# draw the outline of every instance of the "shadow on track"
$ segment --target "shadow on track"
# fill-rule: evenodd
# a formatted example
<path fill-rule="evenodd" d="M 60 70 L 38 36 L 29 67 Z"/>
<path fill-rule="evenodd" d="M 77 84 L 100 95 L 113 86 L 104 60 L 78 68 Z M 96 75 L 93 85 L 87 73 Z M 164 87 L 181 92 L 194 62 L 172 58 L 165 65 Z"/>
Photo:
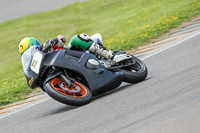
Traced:
<path fill-rule="evenodd" d="M 120 86 L 115 89 L 109 91 L 99 95 L 93 97 L 92 100 L 93 101 L 104 96 L 112 94 L 116 92 L 118 92 L 125 89 L 126 88 L 131 86 L 135 84 L 130 84 L 126 83 L 126 84 Z"/>
<path fill-rule="evenodd" d="M 129 83 L 124 83 L 118 87 L 117 88 L 101 94 L 93 97 L 91 101 L 92 102 L 93 102 L 98 99 L 102 97 L 104 97 L 108 95 L 110 95 L 123 90 L 131 86 L 138 84 L 138 83 L 133 84 Z M 63 106 L 61 106 L 52 110 L 51 110 L 44 115 L 46 116 L 51 115 L 58 114 L 73 110 L 74 109 L 81 107 L 82 106 L 72 106 L 63 104 Z M 143 82 L 150 79 L 151 78 L 147 78 L 147 79 L 143 81 Z M 83 106 L 85 106 L 84 104 Z"/>
<path fill-rule="evenodd" d="M 120 86 L 114 89 L 99 95 L 93 97 L 92 100 L 93 101 L 97 99 L 107 95 L 114 94 L 116 92 L 118 92 L 123 90 L 131 86 L 136 85 L 143 82 L 148 80 L 152 78 L 146 78 L 144 81 L 136 83 L 132 84 L 134 83 L 127 83 L 123 82 Z"/>
<path fill-rule="evenodd" d="M 47 116 L 60 114 L 65 112 L 70 111 L 77 108 L 82 107 L 80 106 L 76 106 L 64 105 L 63 103 L 63 106 L 60 106 L 57 108 L 52 109 L 54 110 L 50 110 L 47 112 L 46 113 L 44 116 Z M 121 86 L 117 88 L 107 92 L 94 97 L 93 97 L 91 102 L 93 102 L 93 101 L 102 97 L 113 93 L 116 92 L 120 91 L 130 86 L 134 85 L 135 84 L 131 84 L 125 83 L 127 84 L 121 85 Z"/>
<path fill-rule="evenodd" d="M 53 108 L 55 109 L 50 110 L 47 112 L 46 112 L 45 116 L 55 115 L 60 114 L 65 112 L 70 111 L 79 107 L 80 106 L 73 106 L 62 104 L 64 105 L 57 108 Z"/>

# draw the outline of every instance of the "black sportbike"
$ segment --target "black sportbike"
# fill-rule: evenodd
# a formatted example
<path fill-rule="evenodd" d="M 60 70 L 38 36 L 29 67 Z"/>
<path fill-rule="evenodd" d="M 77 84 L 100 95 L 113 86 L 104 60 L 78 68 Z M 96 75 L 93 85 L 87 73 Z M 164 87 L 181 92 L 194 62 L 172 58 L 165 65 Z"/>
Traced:
<path fill-rule="evenodd" d="M 115 62 L 105 58 L 99 57 L 86 51 L 86 52 L 64 49 L 66 50 L 59 50 L 47 53 L 43 53 L 40 51 L 36 51 L 34 45 L 24 52 L 21 58 L 23 67 L 24 73 L 26 77 L 28 85 L 33 89 L 39 87 L 49 95 L 49 96 L 58 101 L 65 104 L 77 106 L 83 105 L 89 103 L 92 97 L 103 93 L 109 91 L 118 87 L 122 82 L 135 83 L 145 80 L 147 76 L 147 68 L 143 62 L 134 56 L 121 51 L 115 53 L 116 58 Z M 94 39 L 97 43 L 101 44 L 101 40 L 97 38 L 98 39 Z"/>

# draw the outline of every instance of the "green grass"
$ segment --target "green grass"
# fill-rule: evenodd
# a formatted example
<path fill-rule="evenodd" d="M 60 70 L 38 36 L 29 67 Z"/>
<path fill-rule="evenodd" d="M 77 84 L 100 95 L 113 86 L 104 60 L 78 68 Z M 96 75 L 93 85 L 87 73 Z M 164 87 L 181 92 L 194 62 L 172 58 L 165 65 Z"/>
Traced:
<path fill-rule="evenodd" d="M 51 38 L 55 38 L 59 33 L 67 36 L 69 42 L 70 38 L 75 34 L 86 33 L 90 35 L 98 32 L 102 34 L 104 43 L 107 48 L 115 50 L 126 50 L 136 48 L 139 46 L 143 45 L 151 39 L 159 36 L 173 28 L 179 26 L 182 22 L 187 21 L 200 14 L 200 0 L 91 0 L 87 2 L 74 4 L 60 9 L 36 14 L 5 22 L 0 24 L 0 106 L 8 104 L 25 98 L 26 95 L 31 92 L 31 89 L 27 86 L 25 78 L 23 74 L 19 53 L 17 48 L 20 41 L 27 36 L 32 36 L 37 38 L 42 43 Z"/>

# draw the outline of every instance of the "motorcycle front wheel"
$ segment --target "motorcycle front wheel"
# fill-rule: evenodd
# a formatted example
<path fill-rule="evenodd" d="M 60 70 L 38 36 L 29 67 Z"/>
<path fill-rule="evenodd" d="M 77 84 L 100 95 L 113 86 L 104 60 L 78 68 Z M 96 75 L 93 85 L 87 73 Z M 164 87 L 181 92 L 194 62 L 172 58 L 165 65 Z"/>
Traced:
<path fill-rule="evenodd" d="M 132 62 L 134 62 L 134 64 L 130 66 L 124 68 L 120 70 L 120 71 L 124 73 L 123 81 L 129 83 L 135 83 L 143 81 L 147 77 L 148 71 L 146 66 L 141 60 L 136 57 L 133 56 L 132 58 Z"/>
<path fill-rule="evenodd" d="M 68 88 L 67 86 L 61 78 L 56 78 L 51 80 L 44 85 L 44 88 L 47 94 L 54 99 L 62 103 L 74 106 L 79 106 L 84 105 L 90 102 L 90 101 L 92 97 L 91 91 L 84 85 L 81 83 L 77 81 L 75 81 L 74 86 L 73 84 L 72 88 Z"/>

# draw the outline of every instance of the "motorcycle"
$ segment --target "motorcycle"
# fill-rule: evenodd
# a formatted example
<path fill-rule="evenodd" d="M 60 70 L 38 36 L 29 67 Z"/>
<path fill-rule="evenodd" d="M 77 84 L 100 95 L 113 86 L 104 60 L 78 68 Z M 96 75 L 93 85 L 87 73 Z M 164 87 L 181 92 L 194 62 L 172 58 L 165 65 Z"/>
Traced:
<path fill-rule="evenodd" d="M 39 87 L 51 97 L 56 100 L 62 103 L 75 106 L 80 106 L 86 104 L 90 102 L 92 97 L 96 96 L 114 89 L 121 85 L 122 82 L 132 83 L 136 83 L 144 80 L 147 76 L 148 71 L 146 66 L 141 60 L 134 56 L 122 51 L 115 52 L 115 61 L 94 55 L 87 51 L 86 52 L 67 49 L 61 50 L 57 50 L 52 52 L 46 53 L 40 52 L 42 51 L 35 50 L 35 45 L 26 50 L 21 57 L 24 74 L 28 83 L 29 87 L 33 89 Z M 96 34 L 90 37 L 90 38 L 102 46 L 102 40 L 100 34 Z"/>

